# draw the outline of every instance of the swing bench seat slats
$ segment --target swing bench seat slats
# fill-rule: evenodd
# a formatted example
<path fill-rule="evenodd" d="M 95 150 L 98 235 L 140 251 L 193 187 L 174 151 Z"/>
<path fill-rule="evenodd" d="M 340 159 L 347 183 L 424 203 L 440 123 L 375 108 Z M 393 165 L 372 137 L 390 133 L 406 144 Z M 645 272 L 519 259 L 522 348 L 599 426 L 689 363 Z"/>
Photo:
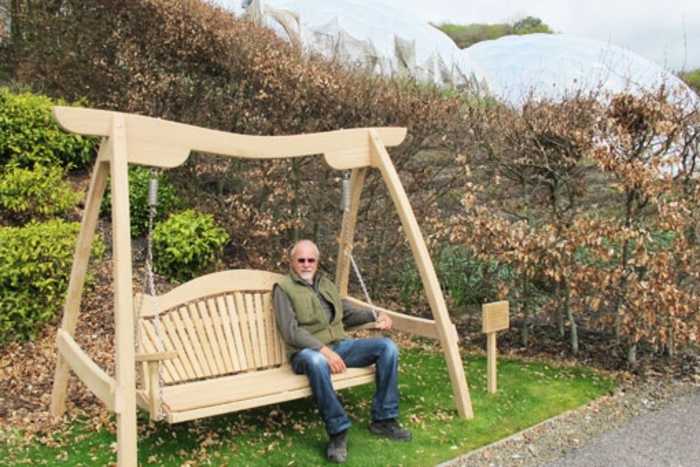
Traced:
<path fill-rule="evenodd" d="M 311 392 L 306 375 L 295 375 L 290 368 L 286 367 L 247 373 L 165 387 L 162 400 L 166 420 L 171 423 L 175 423 L 207 416 L 215 415 L 310 396 Z M 343 374 L 332 375 L 333 383 L 336 390 L 373 382 L 375 377 L 373 367 L 366 368 L 349 368 Z"/>
<path fill-rule="evenodd" d="M 289 365 L 284 343 L 277 329 L 271 302 L 272 287 L 282 276 L 278 274 L 249 270 L 230 270 L 199 277 L 161 296 L 137 295 L 134 301 L 136 307 L 141 307 L 139 326 L 141 350 L 137 360 L 144 364 L 144 388 L 138 392 L 142 403 L 153 415 L 160 403 L 166 420 L 172 423 L 210 415 L 308 396 L 310 391 L 306 376 L 294 374 Z M 336 389 L 374 381 L 373 368 L 350 369 L 333 379 Z"/>

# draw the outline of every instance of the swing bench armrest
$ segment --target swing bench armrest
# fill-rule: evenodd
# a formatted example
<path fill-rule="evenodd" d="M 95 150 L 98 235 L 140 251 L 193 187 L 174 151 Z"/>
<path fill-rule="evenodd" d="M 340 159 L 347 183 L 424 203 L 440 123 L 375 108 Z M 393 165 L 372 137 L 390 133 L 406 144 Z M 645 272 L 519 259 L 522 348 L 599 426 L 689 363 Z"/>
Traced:
<path fill-rule="evenodd" d="M 164 352 L 147 353 L 137 354 L 135 357 L 136 362 L 152 362 L 157 361 L 174 359 L 178 357 L 178 352 L 174 351 L 166 351 Z"/>

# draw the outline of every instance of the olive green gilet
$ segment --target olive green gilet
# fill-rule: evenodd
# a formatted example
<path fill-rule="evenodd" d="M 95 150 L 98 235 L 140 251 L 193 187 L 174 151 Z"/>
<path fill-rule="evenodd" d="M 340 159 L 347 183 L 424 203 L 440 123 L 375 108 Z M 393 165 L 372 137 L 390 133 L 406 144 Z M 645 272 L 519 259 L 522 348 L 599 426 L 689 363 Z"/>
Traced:
<path fill-rule="evenodd" d="M 324 275 L 320 276 L 318 287 L 320 294 L 334 307 L 335 313 L 333 321 L 329 323 L 327 315 L 318 296 L 311 285 L 292 272 L 276 284 L 289 296 L 299 327 L 304 329 L 325 345 L 346 338 L 342 321 L 343 315 L 343 308 L 341 299 L 335 284 Z M 301 350 L 287 345 L 288 354 Z"/>

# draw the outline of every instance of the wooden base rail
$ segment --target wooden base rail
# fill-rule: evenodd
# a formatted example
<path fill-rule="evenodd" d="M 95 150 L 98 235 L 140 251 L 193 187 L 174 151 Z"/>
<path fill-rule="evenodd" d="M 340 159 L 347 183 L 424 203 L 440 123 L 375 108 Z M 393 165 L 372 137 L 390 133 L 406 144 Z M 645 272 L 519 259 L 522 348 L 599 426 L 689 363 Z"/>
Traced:
<path fill-rule="evenodd" d="M 106 373 L 86 354 L 69 334 L 62 329 L 59 328 L 56 339 L 58 350 L 73 371 L 78 377 L 99 399 L 103 401 L 109 410 L 116 413 L 121 413 L 123 406 L 123 402 L 116 381 Z"/>
<path fill-rule="evenodd" d="M 387 314 L 391 317 L 393 324 L 393 328 L 400 331 L 433 339 L 439 339 L 438 329 L 435 321 L 423 318 L 415 317 L 376 306 L 347 295 L 344 299 L 349 301 L 351 304 L 362 307 L 373 308 L 379 312 L 383 312 Z M 455 337 L 457 335 L 455 326 L 451 325 L 452 331 Z"/>

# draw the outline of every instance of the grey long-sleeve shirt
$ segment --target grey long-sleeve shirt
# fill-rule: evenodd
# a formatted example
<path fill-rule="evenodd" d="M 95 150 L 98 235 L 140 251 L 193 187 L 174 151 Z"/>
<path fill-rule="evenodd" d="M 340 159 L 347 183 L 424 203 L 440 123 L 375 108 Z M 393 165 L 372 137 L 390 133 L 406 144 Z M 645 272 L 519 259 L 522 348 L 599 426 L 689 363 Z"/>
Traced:
<path fill-rule="evenodd" d="M 279 287 L 274 287 L 273 296 L 273 301 L 278 327 L 285 341 L 294 347 L 302 349 L 309 348 L 318 350 L 324 345 L 306 330 L 300 327 L 290 300 L 286 293 Z M 375 321 L 375 315 L 372 310 L 351 305 L 347 300 L 343 300 L 343 325 L 347 328 Z M 318 296 L 330 322 L 335 316 L 334 306 L 326 300 L 318 291 L 318 281 L 316 280 L 314 286 L 310 285 Z"/>

